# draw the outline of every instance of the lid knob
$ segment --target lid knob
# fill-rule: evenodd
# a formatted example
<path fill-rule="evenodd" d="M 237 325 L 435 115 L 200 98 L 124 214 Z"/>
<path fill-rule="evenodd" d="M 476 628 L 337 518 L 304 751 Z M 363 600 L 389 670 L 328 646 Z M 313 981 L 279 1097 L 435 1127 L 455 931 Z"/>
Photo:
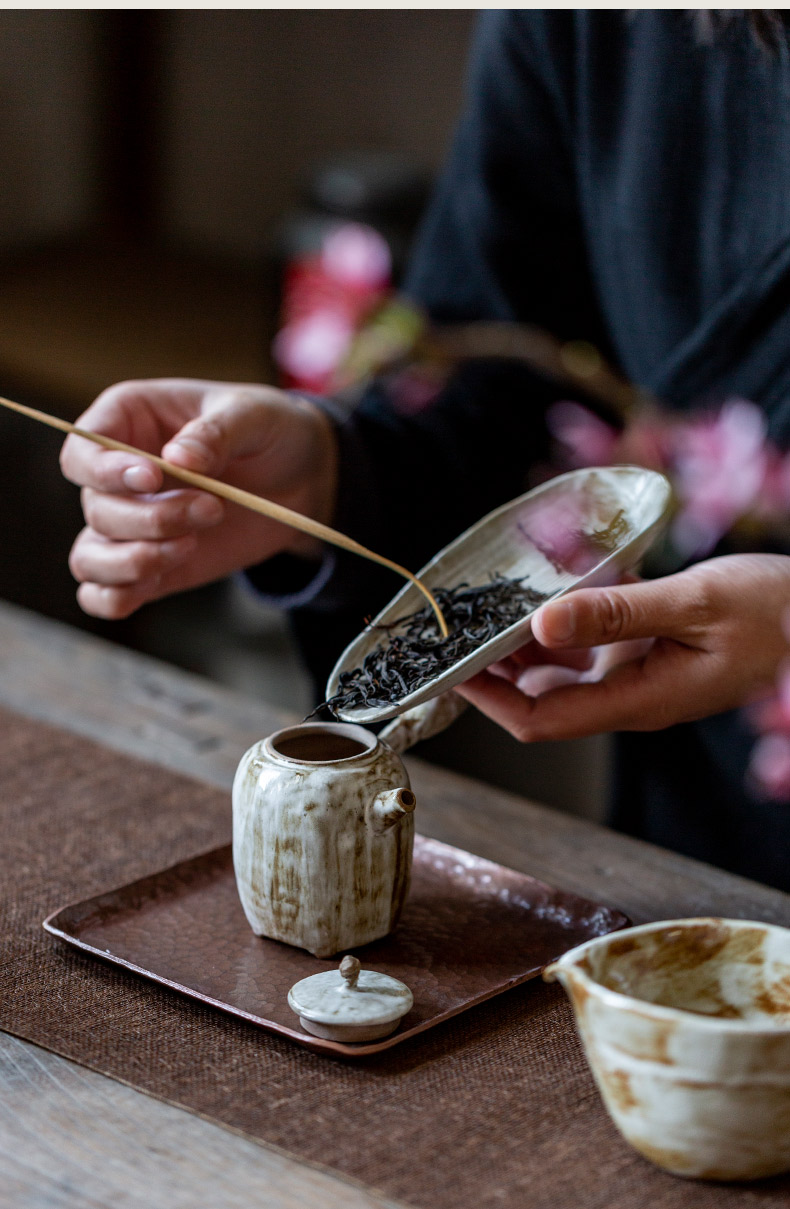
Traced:
<path fill-rule="evenodd" d="M 342 960 L 339 967 L 340 974 L 345 981 L 349 989 L 353 989 L 356 987 L 361 968 L 361 963 L 357 958 L 351 955 L 346 955 Z"/>

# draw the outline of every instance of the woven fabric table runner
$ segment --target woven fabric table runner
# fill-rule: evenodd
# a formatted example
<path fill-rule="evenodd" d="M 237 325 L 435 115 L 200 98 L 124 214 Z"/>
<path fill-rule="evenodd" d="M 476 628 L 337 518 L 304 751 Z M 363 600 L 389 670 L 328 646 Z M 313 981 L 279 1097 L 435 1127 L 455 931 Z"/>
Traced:
<path fill-rule="evenodd" d="M 128 882 L 230 839 L 229 797 L 217 790 L 103 748 L 91 742 L 0 710 L 0 885 L 0 1027 L 142 1090 L 425 1209 L 457 1209 L 458 1204 L 516 1209 L 684 1209 L 788 1206 L 790 1180 L 783 1178 L 748 1187 L 692 1184 L 661 1173 L 631 1151 L 619 1137 L 602 1107 L 578 1043 L 569 1006 L 560 990 L 533 981 L 382 1054 L 353 1062 L 318 1055 L 79 952 L 43 933 L 41 919 L 58 907 Z"/>

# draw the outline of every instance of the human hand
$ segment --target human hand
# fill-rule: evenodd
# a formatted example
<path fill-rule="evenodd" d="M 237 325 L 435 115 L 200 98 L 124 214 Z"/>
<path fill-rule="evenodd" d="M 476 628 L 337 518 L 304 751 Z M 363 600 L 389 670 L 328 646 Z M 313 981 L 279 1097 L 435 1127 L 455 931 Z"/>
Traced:
<path fill-rule="evenodd" d="M 745 704 L 772 688 L 779 664 L 788 655 L 788 641 L 781 624 L 790 600 L 790 558 L 776 555 L 750 554 L 716 558 L 666 578 L 611 587 L 583 589 L 543 606 L 535 615 L 532 626 L 537 650 L 529 653 L 529 667 L 519 667 L 519 660 L 478 674 L 455 690 L 521 741 L 567 739 L 616 730 L 654 730 L 697 719 Z M 573 650 L 597 647 L 591 668 L 580 673 L 562 672 L 565 683 L 557 684 L 557 671 L 535 668 L 537 653 Z"/>
<path fill-rule="evenodd" d="M 181 487 L 143 457 L 108 450 L 70 434 L 61 451 L 61 467 L 66 478 L 82 487 L 82 505 L 87 524 L 73 545 L 69 565 L 79 583 L 78 600 L 85 612 L 108 619 L 123 618 L 148 601 L 209 582 L 286 550 L 310 556 L 318 554 L 319 544 L 287 527 L 201 491 Z M 77 422 L 81 426 L 162 456 L 176 465 L 218 478 L 324 522 L 330 522 L 334 504 L 337 450 L 331 421 L 312 404 L 269 387 L 173 379 L 121 383 L 105 391 Z"/>

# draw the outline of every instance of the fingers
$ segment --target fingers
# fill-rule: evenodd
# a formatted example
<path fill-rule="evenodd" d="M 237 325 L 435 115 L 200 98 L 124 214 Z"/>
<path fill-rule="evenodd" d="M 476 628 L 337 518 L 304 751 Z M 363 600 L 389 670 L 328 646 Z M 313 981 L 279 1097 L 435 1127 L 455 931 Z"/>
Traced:
<path fill-rule="evenodd" d="M 193 469 L 206 470 L 219 467 L 233 443 L 231 438 L 233 423 L 240 409 L 247 421 L 254 401 L 259 407 L 278 392 L 267 389 L 181 379 L 161 379 L 120 383 L 103 392 L 78 421 L 79 427 L 110 436 L 156 455 L 182 430 L 188 430 L 184 446 L 173 459 Z M 114 493 L 159 491 L 163 480 L 162 471 L 151 463 L 132 454 L 107 451 L 85 439 L 72 434 L 65 441 L 61 455 L 61 467 L 65 477 L 79 485 Z M 204 420 L 201 415 L 225 407 L 231 414 L 227 421 L 215 425 L 209 416 Z M 198 458 L 190 447 L 190 442 L 201 450 Z M 207 425 L 201 437 L 201 424 Z M 249 425 L 243 436 L 249 436 Z"/>
<path fill-rule="evenodd" d="M 520 686 L 483 672 L 455 690 L 521 742 L 530 742 L 578 738 L 619 730 L 653 730 L 702 717 L 721 708 L 729 708 L 734 702 L 722 699 L 719 668 L 715 657 L 674 644 L 660 642 L 651 647 L 645 656 L 616 667 L 602 680 L 590 683 L 579 682 L 558 687 L 540 685 L 540 695 L 525 695 Z M 683 683 L 684 691 L 680 696 L 676 688 Z"/>
<path fill-rule="evenodd" d="M 548 686 L 548 691 L 528 695 L 518 686 L 484 672 L 458 687 L 456 691 L 521 743 L 576 738 L 617 729 L 630 729 L 627 719 L 633 724 L 637 709 L 644 711 L 644 703 L 615 698 L 607 681 L 589 685 Z"/>
<path fill-rule="evenodd" d="M 703 717 L 719 708 L 720 696 L 719 670 L 710 657 L 672 644 L 660 644 L 650 649 L 646 656 L 620 665 L 599 681 L 565 686 L 546 693 L 533 701 L 527 715 L 520 716 L 510 730 L 522 741 L 569 739 L 617 731 L 652 731 Z M 679 684 L 685 686 L 682 695 L 676 692 Z M 724 709 L 732 703 L 724 701 Z"/>
<path fill-rule="evenodd" d="M 778 556 L 741 556 L 714 559 L 662 580 L 579 591 L 542 607 L 533 620 L 533 634 L 548 647 L 573 649 L 582 644 L 597 648 L 594 666 L 571 683 L 556 687 L 535 668 L 504 676 L 499 668 L 469 681 L 457 690 L 521 741 L 567 739 L 616 730 L 653 730 L 695 720 L 738 707 L 775 682 L 777 664 L 786 656 L 786 640 L 781 624 L 790 591 L 790 560 Z"/>
<path fill-rule="evenodd" d="M 84 612 L 101 619 L 113 621 L 125 619 L 143 605 L 156 597 L 160 581 L 158 579 L 130 587 L 119 588 L 87 583 L 80 585 L 77 592 L 77 601 Z"/>
<path fill-rule="evenodd" d="M 176 464 L 200 473 L 218 475 L 231 459 L 258 453 L 270 437 L 263 417 L 272 404 L 265 389 L 233 387 L 232 389 L 216 389 L 207 396 L 200 415 L 184 425 L 164 447 L 163 456 Z"/>
<path fill-rule="evenodd" d="M 538 697 L 549 691 L 562 686 L 579 682 L 581 673 L 571 667 L 547 664 L 525 669 L 515 683 L 520 692 L 529 697 Z"/>
<path fill-rule="evenodd" d="M 190 388 L 200 385 L 164 381 L 159 382 L 123 382 L 104 391 L 77 421 L 79 427 L 109 436 L 154 453 L 159 453 L 167 423 L 171 433 L 188 417 Z M 84 438 L 72 434 L 68 436 L 61 450 L 60 465 L 65 477 L 78 485 L 111 492 L 154 492 L 162 486 L 162 472 L 151 463 L 134 455 L 105 450 Z"/>
<path fill-rule="evenodd" d="M 670 637 L 683 641 L 702 637 L 711 616 L 708 600 L 700 590 L 700 583 L 686 573 L 648 582 L 641 582 L 601 588 L 582 589 L 541 607 L 533 618 L 532 629 L 537 641 L 550 648 L 599 646 L 623 641 Z"/>
<path fill-rule="evenodd" d="M 220 523 L 226 513 L 222 501 L 204 492 L 188 490 L 178 490 L 135 498 L 106 494 L 84 487 L 82 494 L 82 507 L 89 528 L 106 538 L 118 541 L 140 540 L 161 541 L 182 536 Z"/>
<path fill-rule="evenodd" d="M 289 537 L 289 531 L 234 508 L 203 492 L 186 490 L 143 457 L 105 450 L 83 438 L 69 437 L 60 456 L 65 476 L 83 487 L 82 500 L 87 526 L 73 547 L 70 565 L 81 585 L 77 597 L 85 611 L 104 617 L 125 617 L 142 603 L 219 577 L 266 558 L 284 548 L 303 549 L 307 539 Z M 103 393 L 81 419 L 80 426 L 115 438 L 194 470 L 222 477 L 237 486 L 263 494 L 307 514 L 329 519 L 334 506 L 336 446 L 332 422 L 314 405 L 269 387 L 172 379 L 121 384 Z"/>
<path fill-rule="evenodd" d="M 193 534 L 164 541 L 141 541 L 113 542 L 87 527 L 79 535 L 72 548 L 69 563 L 72 574 L 81 583 L 88 581 L 107 586 L 128 585 L 160 576 L 189 557 L 196 549 L 197 539 Z"/>
<path fill-rule="evenodd" d="M 535 706 L 535 700 L 523 693 L 510 681 L 489 671 L 483 671 L 460 685 L 456 686 L 455 691 L 493 721 L 520 741 L 529 741 L 529 721 Z"/>
<path fill-rule="evenodd" d="M 299 409 L 300 403 L 271 388 L 253 386 L 169 379 L 122 383 L 105 391 L 78 421 L 80 427 L 109 435 L 144 450 L 161 455 L 176 464 L 201 473 L 219 476 L 230 460 L 260 452 L 274 442 L 283 411 Z M 79 485 L 112 494 L 152 493 L 162 489 L 163 472 L 152 463 L 134 455 L 105 450 L 85 439 L 71 434 L 65 442 L 61 454 L 61 468 L 66 478 Z"/>
<path fill-rule="evenodd" d="M 82 437 L 70 434 L 61 449 L 60 462 L 62 472 L 67 479 L 77 485 L 86 486 L 98 491 L 117 494 L 140 493 L 153 493 L 161 488 L 164 476 L 161 470 L 151 462 L 130 454 L 105 450 Z"/>
<path fill-rule="evenodd" d="M 548 650 L 536 642 L 529 642 L 505 659 L 491 665 L 488 670 L 515 683 L 527 669 L 544 666 L 548 664 L 566 667 L 585 672 L 593 665 L 594 653 L 588 648 L 576 649 Z"/>
<path fill-rule="evenodd" d="M 128 616 L 143 604 L 164 594 L 163 582 L 171 573 L 184 565 L 195 552 L 197 540 L 193 534 L 159 542 L 113 542 L 86 528 L 78 537 L 72 549 L 69 564 L 73 575 L 81 583 L 76 596 L 82 609 L 91 615 L 116 621 Z"/>

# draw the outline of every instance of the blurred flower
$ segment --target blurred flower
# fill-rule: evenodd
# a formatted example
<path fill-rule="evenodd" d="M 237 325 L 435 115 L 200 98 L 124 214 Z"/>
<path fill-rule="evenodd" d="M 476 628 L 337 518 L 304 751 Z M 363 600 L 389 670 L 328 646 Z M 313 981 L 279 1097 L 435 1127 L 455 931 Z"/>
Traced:
<path fill-rule="evenodd" d="M 757 406 L 740 398 L 727 401 L 718 412 L 703 412 L 678 416 L 650 410 L 637 415 L 620 431 L 578 403 L 561 401 L 548 410 L 548 426 L 561 448 L 565 468 L 628 462 L 664 471 L 673 483 L 677 506 L 669 534 L 679 562 L 705 557 L 734 526 L 752 530 L 758 523 L 785 524 L 790 516 L 790 458 L 769 444 L 765 417 Z"/>
<path fill-rule="evenodd" d="M 281 325 L 273 343 L 273 355 L 284 385 L 321 394 L 333 389 L 337 370 L 349 353 L 356 334 L 389 291 L 392 266 L 389 248 L 385 239 L 371 227 L 357 223 L 348 223 L 337 227 L 325 236 L 319 250 L 295 258 L 288 266 L 284 280 Z"/>
<path fill-rule="evenodd" d="M 767 431 L 764 415 L 757 406 L 744 400 L 736 399 L 726 403 L 718 413 L 698 416 L 674 425 L 670 471 L 680 505 L 673 527 L 674 542 L 686 557 L 700 557 L 710 552 L 739 519 L 749 513 L 760 500 L 769 462 L 766 443 Z"/>
<path fill-rule="evenodd" d="M 321 265 L 329 278 L 358 290 L 379 292 L 386 289 L 390 283 L 392 268 L 392 258 L 386 241 L 374 228 L 358 223 L 348 223 L 336 229 L 325 238 L 321 252 Z"/>
<path fill-rule="evenodd" d="M 346 352 L 353 338 L 354 330 L 353 324 L 347 316 L 335 310 L 324 308 L 294 319 L 283 327 L 274 339 L 273 350 L 275 359 L 288 376 L 290 385 L 320 393 L 338 363 Z"/>
<path fill-rule="evenodd" d="M 752 750 L 750 765 L 750 776 L 765 796 L 776 800 L 785 801 L 790 799 L 790 736 L 779 732 L 769 732 L 758 739 Z"/>
<path fill-rule="evenodd" d="M 405 369 L 387 381 L 387 388 L 394 408 L 403 415 L 412 415 L 425 411 L 433 405 L 442 388 L 444 378 L 431 374 L 427 368 L 419 369 Z"/>
<path fill-rule="evenodd" d="M 679 564 L 708 555 L 725 535 L 734 530 L 758 538 L 761 527 L 787 526 L 790 510 L 790 458 L 769 443 L 765 416 L 757 406 L 743 399 L 731 399 L 719 411 L 673 417 L 647 408 L 620 432 L 577 403 L 561 402 L 550 409 L 548 421 L 551 432 L 561 446 L 567 467 L 632 462 L 663 470 L 673 483 L 677 504 L 669 535 Z M 760 793 L 773 800 L 790 801 L 790 659 L 780 668 L 774 695 L 748 712 L 758 736 L 751 753 L 747 781 Z M 538 532 L 536 542 L 548 557 L 557 550 L 562 561 L 579 560 L 579 551 L 568 551 L 570 520 L 566 517 L 554 517 L 560 536 Z M 790 611 L 784 627 L 790 644 Z"/>
<path fill-rule="evenodd" d="M 753 710 L 751 716 L 754 727 L 761 733 L 752 750 L 749 769 L 749 778 L 765 796 L 778 800 L 790 800 L 790 657 L 779 668 L 775 694 Z M 790 609 L 784 617 L 784 632 L 790 644 Z"/>
<path fill-rule="evenodd" d="M 778 674 L 775 694 L 769 699 L 754 707 L 752 711 L 752 716 L 755 727 L 760 731 L 767 732 L 772 730 L 786 732 L 790 737 L 790 661 L 781 667 Z"/>
<path fill-rule="evenodd" d="M 790 498 L 790 456 L 784 456 L 774 447 L 765 445 L 765 472 L 760 491 L 754 502 L 754 512 L 757 517 L 769 519 L 776 516 L 787 517 Z"/>
<path fill-rule="evenodd" d="M 620 435 L 615 428 L 578 403 L 566 400 L 555 403 L 548 411 L 547 422 L 550 433 L 563 446 L 569 469 L 609 464 L 614 460 Z"/>
<path fill-rule="evenodd" d="M 602 556 L 611 553 L 627 528 L 627 522 L 621 509 L 610 519 L 608 524 L 597 529 L 593 527 L 589 511 L 582 496 L 550 495 L 530 508 L 528 523 L 517 522 L 517 528 L 524 538 L 537 548 L 558 572 L 578 577 L 585 574 L 602 561 Z"/>

